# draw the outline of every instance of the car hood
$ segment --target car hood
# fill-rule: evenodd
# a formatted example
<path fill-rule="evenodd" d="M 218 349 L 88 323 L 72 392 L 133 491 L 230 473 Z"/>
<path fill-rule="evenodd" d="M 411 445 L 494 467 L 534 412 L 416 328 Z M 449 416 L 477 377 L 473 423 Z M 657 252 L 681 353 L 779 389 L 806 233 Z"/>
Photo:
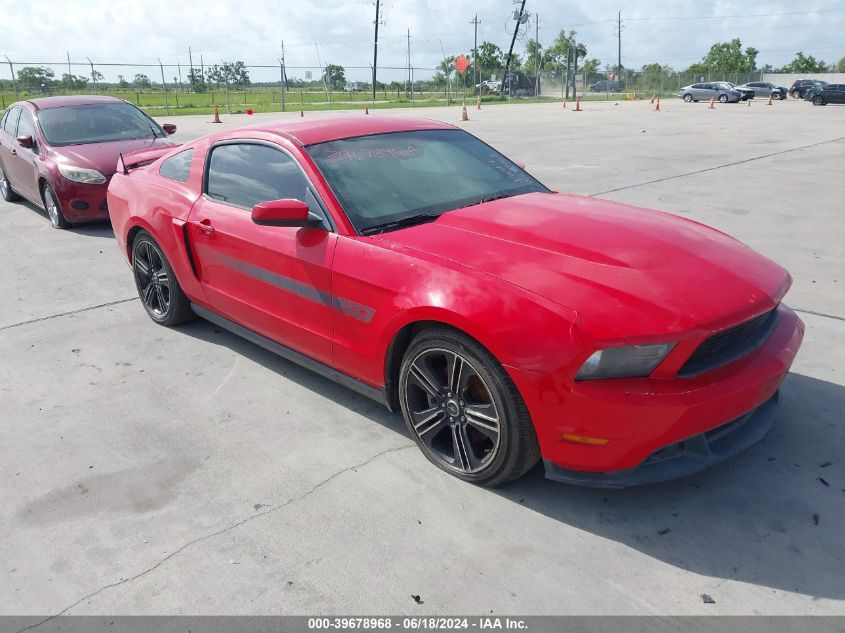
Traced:
<path fill-rule="evenodd" d="M 379 235 L 375 238 L 486 273 L 576 311 L 589 331 L 589 323 L 628 339 L 688 331 L 700 327 L 725 326 L 751 317 L 776 305 L 791 283 L 787 271 L 725 233 L 681 217 L 588 197 L 547 193 L 533 193 L 477 205 L 446 213 L 433 222 Z"/>
<path fill-rule="evenodd" d="M 160 138 L 155 139 L 149 138 L 65 146 L 51 148 L 56 161 L 80 167 L 95 169 L 107 177 L 115 173 L 119 155 L 154 147 L 165 147 L 178 145 L 169 138 Z"/>

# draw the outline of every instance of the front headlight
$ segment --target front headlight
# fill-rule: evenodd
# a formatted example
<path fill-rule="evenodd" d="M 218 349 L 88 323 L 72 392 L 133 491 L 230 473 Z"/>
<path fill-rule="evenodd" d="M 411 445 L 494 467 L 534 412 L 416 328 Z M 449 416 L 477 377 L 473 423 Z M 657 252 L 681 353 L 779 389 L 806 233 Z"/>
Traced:
<path fill-rule="evenodd" d="M 588 358 L 576 374 L 576 380 L 599 379 L 648 376 L 660 363 L 673 348 L 676 343 L 663 343 L 665 344 L 636 345 L 603 349 L 597 351 Z"/>
<path fill-rule="evenodd" d="M 61 174 L 67 179 L 74 182 L 89 184 L 102 184 L 106 182 L 105 176 L 97 170 L 69 165 L 59 164 L 58 167 Z"/>

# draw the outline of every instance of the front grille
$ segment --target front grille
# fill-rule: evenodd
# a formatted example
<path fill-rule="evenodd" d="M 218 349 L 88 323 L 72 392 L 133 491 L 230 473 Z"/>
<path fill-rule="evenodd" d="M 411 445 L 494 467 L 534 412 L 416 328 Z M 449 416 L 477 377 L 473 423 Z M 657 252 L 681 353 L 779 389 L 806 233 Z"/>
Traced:
<path fill-rule="evenodd" d="M 762 345 L 774 328 L 777 318 L 777 312 L 775 308 L 750 320 L 712 335 L 701 344 L 687 361 L 677 375 L 683 377 L 694 376 L 727 364 L 736 360 L 750 353 Z"/>

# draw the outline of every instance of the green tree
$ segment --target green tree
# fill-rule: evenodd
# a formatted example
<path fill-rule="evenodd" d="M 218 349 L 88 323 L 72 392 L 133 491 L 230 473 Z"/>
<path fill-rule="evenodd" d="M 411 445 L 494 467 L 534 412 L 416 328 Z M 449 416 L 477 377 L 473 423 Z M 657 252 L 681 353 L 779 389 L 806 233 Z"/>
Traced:
<path fill-rule="evenodd" d="M 152 84 L 151 80 L 146 74 L 139 73 L 134 76 L 133 83 L 134 86 L 139 89 L 147 89 L 151 88 Z"/>
<path fill-rule="evenodd" d="M 828 66 L 823 60 L 817 60 L 812 56 L 805 56 L 803 52 L 799 51 L 790 63 L 780 68 L 778 72 L 785 73 L 810 73 L 827 72 Z"/>
<path fill-rule="evenodd" d="M 206 84 L 201 69 L 191 68 L 188 73 L 188 81 L 191 87 L 191 90 L 196 93 L 206 93 Z"/>
<path fill-rule="evenodd" d="M 121 90 L 125 90 L 129 88 L 129 84 L 125 79 L 124 75 L 120 74 L 118 76 L 118 86 Z"/>
<path fill-rule="evenodd" d="M 53 84 L 55 75 L 53 70 L 49 68 L 41 66 L 34 67 L 28 66 L 20 69 L 17 74 L 18 83 L 25 88 L 31 88 L 48 87 Z"/>
<path fill-rule="evenodd" d="M 233 88 L 240 88 L 250 84 L 250 80 L 249 73 L 242 61 L 225 62 L 221 65 L 213 65 L 207 69 L 206 74 L 209 81 L 215 83 L 218 88 L 223 84 L 227 84 Z"/>
<path fill-rule="evenodd" d="M 491 74 L 499 75 L 504 65 L 504 59 L 505 55 L 501 49 L 495 44 L 488 41 L 483 41 L 478 47 L 478 56 L 477 63 L 480 78 L 485 79 L 489 78 Z"/>
<path fill-rule="evenodd" d="M 843 57 L 843 58 L 839 60 L 835 67 L 837 72 L 841 73 L 845 73 L 845 57 Z"/>
<path fill-rule="evenodd" d="M 525 54 L 525 60 L 523 66 L 523 70 L 530 75 L 535 75 L 538 70 L 538 64 L 540 69 L 544 68 L 545 55 L 545 51 L 541 43 L 532 39 L 527 42 Z"/>
<path fill-rule="evenodd" d="M 64 73 L 58 85 L 64 90 L 81 90 L 85 89 L 88 83 L 87 77 L 83 76 L 78 76 L 68 73 Z"/>
<path fill-rule="evenodd" d="M 342 90 L 346 83 L 345 70 L 342 66 L 334 64 L 326 64 L 322 77 L 322 81 L 326 84 L 329 85 L 332 90 Z"/>
<path fill-rule="evenodd" d="M 567 66 L 570 54 L 570 48 L 574 42 L 577 49 L 577 57 L 580 59 L 585 59 L 587 55 L 587 47 L 582 43 L 578 43 L 576 38 L 577 34 L 573 29 L 568 32 L 561 30 L 555 38 L 552 44 L 546 48 L 543 64 L 544 69 L 558 72 Z"/>
<path fill-rule="evenodd" d="M 691 65 L 687 71 L 695 73 L 708 72 L 751 72 L 756 70 L 756 59 L 759 52 L 752 47 L 748 47 L 743 51 L 740 38 L 735 38 L 730 41 L 713 44 L 705 57 L 699 63 Z"/>

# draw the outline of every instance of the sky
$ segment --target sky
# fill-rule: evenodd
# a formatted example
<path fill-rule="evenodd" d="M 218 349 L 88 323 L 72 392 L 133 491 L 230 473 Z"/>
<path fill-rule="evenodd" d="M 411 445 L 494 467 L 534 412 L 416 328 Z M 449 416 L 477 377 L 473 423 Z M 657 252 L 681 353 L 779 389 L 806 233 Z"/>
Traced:
<path fill-rule="evenodd" d="M 321 64 L 334 63 L 347 67 L 347 79 L 367 79 L 373 55 L 374 0 L 254 0 L 235 2 L 220 0 L 108 0 L 41 0 L 34 2 L 0 0 L 0 61 L 54 63 L 57 76 L 66 71 L 69 54 L 74 74 L 89 74 L 89 57 L 108 81 L 142 72 L 159 81 L 159 67 L 138 65 L 164 63 L 167 80 L 189 67 L 189 46 L 198 67 L 200 54 L 206 67 L 224 59 L 269 66 L 251 72 L 254 81 L 277 79 L 283 41 L 289 77 L 304 78 L 308 66 L 316 79 Z M 694 0 L 615 0 L 526 0 L 526 11 L 539 16 L 539 40 L 547 46 L 561 29 L 575 30 L 588 49 L 588 56 L 600 59 L 603 65 L 616 65 L 617 43 L 615 32 L 617 12 L 622 9 L 622 64 L 630 68 L 657 61 L 680 70 L 703 57 L 712 43 L 737 38 L 759 50 L 758 64 L 783 65 L 799 50 L 831 63 L 845 57 L 845 0 L 764 1 Z M 478 41 L 489 40 L 506 50 L 514 24 L 510 17 L 516 5 L 508 0 L 383 0 L 379 36 L 379 80 L 386 81 L 407 77 L 408 32 L 415 77 L 425 78 L 444 55 L 468 53 L 473 46 L 473 17 L 478 14 Z M 8 64 L 1 64 L 0 78 L 10 78 Z M 518 40 L 514 51 L 523 54 L 526 42 Z"/>

